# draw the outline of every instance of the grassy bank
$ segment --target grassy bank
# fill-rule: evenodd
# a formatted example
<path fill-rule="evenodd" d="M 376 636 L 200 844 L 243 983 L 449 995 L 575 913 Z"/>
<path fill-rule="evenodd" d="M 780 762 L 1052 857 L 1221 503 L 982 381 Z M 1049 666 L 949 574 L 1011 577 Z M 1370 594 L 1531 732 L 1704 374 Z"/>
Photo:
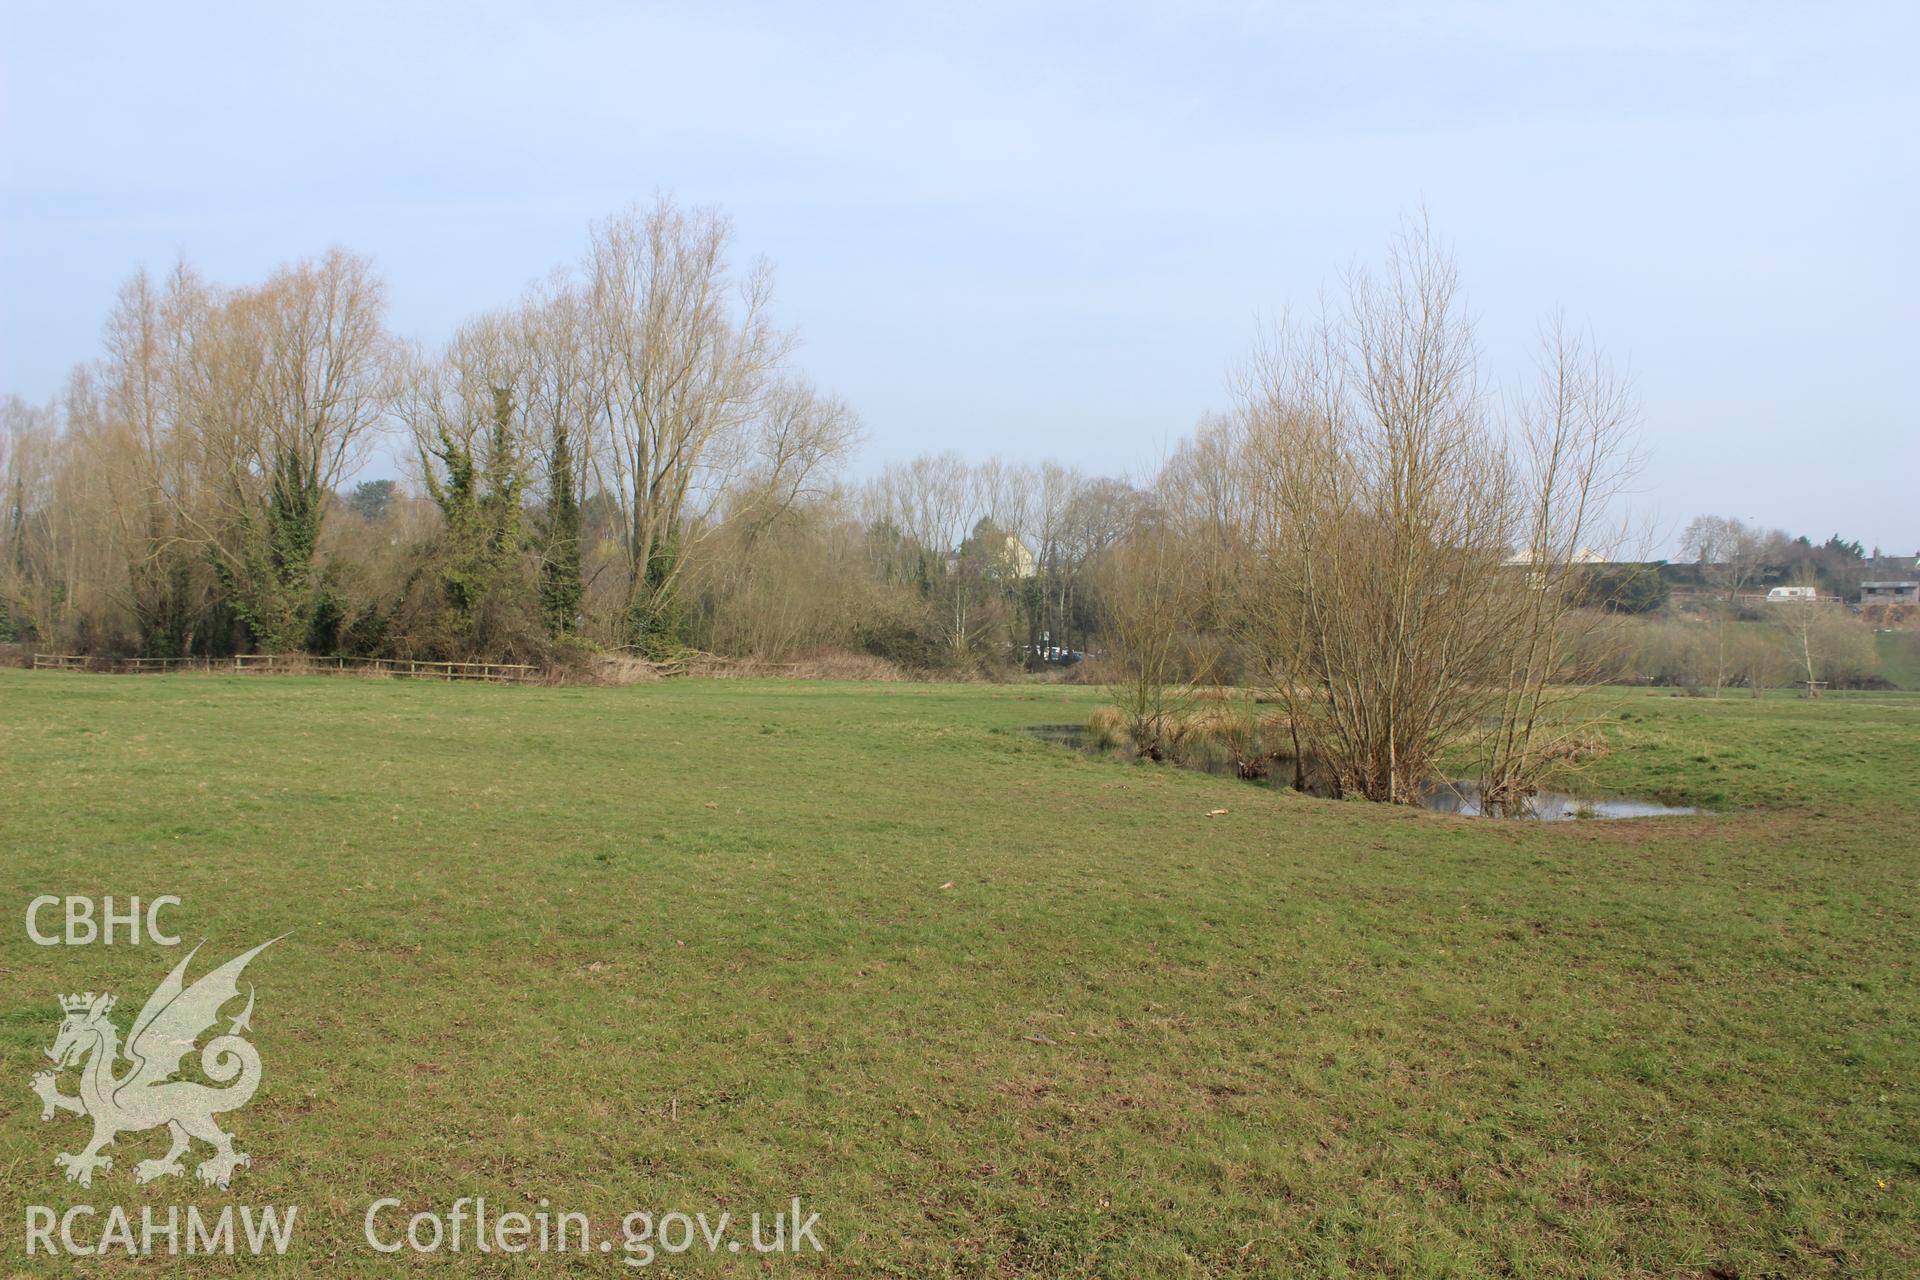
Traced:
<path fill-rule="evenodd" d="M 1715 806 L 1718 815 L 1643 823 L 1505 824 L 1310 800 L 1186 772 L 1092 760 L 1027 738 L 1018 726 L 1084 718 L 1095 695 L 1061 688 L 682 681 L 617 690 L 500 688 L 295 678 L 87 677 L 0 671 L 0 900 L 13 922 L 0 935 L 0 1172 L 14 1264 L 24 1204 L 299 1203 L 302 1228 L 283 1273 L 394 1274 L 418 1268 L 361 1243 L 361 1214 L 377 1196 L 440 1209 L 462 1194 L 583 1211 L 612 1236 L 628 1208 L 769 1211 L 798 1196 L 820 1213 L 825 1253 L 803 1261 L 688 1255 L 671 1268 L 846 1275 L 1910 1275 L 1919 1267 L 1920 889 L 1909 806 L 1920 763 L 1920 696 L 1702 700 L 1629 693 L 1607 708 L 1614 750 L 1590 768 L 1590 787 Z M 183 898 L 171 919 L 212 963 L 292 929 L 252 967 L 265 1086 L 231 1124 L 255 1159 L 226 1196 L 180 1180 L 135 1188 L 129 1170 L 165 1140 L 129 1134 L 89 1193 L 62 1183 L 51 1158 L 84 1140 L 80 1119 L 41 1124 L 27 1083 L 57 1025 L 56 991 L 112 988 L 134 1007 L 179 956 L 157 947 L 36 948 L 19 923 L 36 893 Z M 618 1260 L 546 1258 L 515 1269 L 617 1273 Z M 180 1262 L 143 1270 L 237 1274 L 250 1261 Z"/>
<path fill-rule="evenodd" d="M 1879 631 L 1874 637 L 1880 672 L 1888 681 L 1903 690 L 1920 691 L 1920 631 Z"/>

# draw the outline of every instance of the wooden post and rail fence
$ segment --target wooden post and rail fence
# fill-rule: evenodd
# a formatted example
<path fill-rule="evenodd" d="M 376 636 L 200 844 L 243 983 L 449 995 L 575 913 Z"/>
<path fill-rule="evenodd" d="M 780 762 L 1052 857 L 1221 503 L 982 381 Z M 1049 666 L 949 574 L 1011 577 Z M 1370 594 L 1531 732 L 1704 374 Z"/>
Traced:
<path fill-rule="evenodd" d="M 1841 605 L 1848 601 L 1840 595 L 1822 594 L 1811 597 L 1794 597 L 1790 598 L 1770 597 L 1764 592 L 1739 592 L 1730 596 L 1724 592 L 1687 588 L 1670 589 L 1669 597 L 1677 603 L 1732 603 L 1749 606 L 1768 604 L 1806 604 Z"/>
<path fill-rule="evenodd" d="M 479 681 L 498 683 L 525 683 L 538 677 L 542 669 L 534 665 L 490 662 L 465 662 L 263 654 L 237 655 L 225 658 L 102 658 L 79 655 L 34 653 L 31 669 L 107 673 L 169 673 L 190 672 L 260 674 L 357 674 L 403 678 Z"/>

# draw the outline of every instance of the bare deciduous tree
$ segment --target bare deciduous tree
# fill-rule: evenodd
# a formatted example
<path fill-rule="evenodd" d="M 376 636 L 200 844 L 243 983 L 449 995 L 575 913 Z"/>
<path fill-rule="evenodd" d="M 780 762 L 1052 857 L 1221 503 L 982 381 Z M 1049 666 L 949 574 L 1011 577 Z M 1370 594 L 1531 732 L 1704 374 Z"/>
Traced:
<path fill-rule="evenodd" d="M 257 289 L 239 291 L 221 300 L 196 340 L 190 393 L 197 451 L 207 472 L 208 512 L 180 502 L 175 508 L 214 556 L 234 608 L 266 650 L 297 650 L 305 643 L 312 614 L 314 554 L 334 488 L 353 468 L 390 407 L 391 345 L 381 325 L 384 293 L 367 260 L 336 249 L 322 258 L 279 270 Z"/>
<path fill-rule="evenodd" d="M 771 387 L 749 432 L 746 465 L 729 503 L 728 518 L 741 522 L 747 548 L 798 504 L 823 497 L 832 468 L 845 460 L 860 435 L 858 418 L 844 401 L 823 395 L 801 380 L 785 380 Z"/>
<path fill-rule="evenodd" d="M 664 196 L 651 207 L 612 218 L 594 229 L 587 265 L 593 391 L 597 412 L 596 464 L 622 518 L 620 545 L 627 570 L 619 626 L 626 640 L 652 648 L 673 645 L 675 599 L 689 541 L 712 527 L 706 519 L 746 455 L 746 432 L 758 413 L 769 380 L 790 344 L 769 322 L 770 273 L 762 264 L 736 283 L 727 256 L 732 230 L 714 210 L 685 212 Z"/>
<path fill-rule="evenodd" d="M 1257 647 L 1294 723 L 1342 789 L 1385 802 L 1417 802 L 1441 749 L 1475 721 L 1498 648 L 1488 591 L 1508 553 L 1504 515 L 1512 483 L 1482 417 L 1471 332 L 1461 312 L 1454 269 L 1418 229 L 1397 244 L 1384 284 L 1359 275 L 1351 281 L 1346 315 L 1269 346 L 1258 358 L 1246 400 L 1249 448 L 1256 471 L 1253 569 L 1246 597 Z"/>
<path fill-rule="evenodd" d="M 1196 565 L 1196 544 L 1169 531 L 1152 511 L 1142 512 L 1127 533 L 1103 554 L 1100 570 L 1106 652 L 1103 658 L 1108 693 L 1118 708 L 1135 749 L 1152 760 L 1164 759 L 1179 718 L 1210 673 L 1188 642 L 1188 622 L 1204 588 Z"/>
<path fill-rule="evenodd" d="M 979 517 L 980 507 L 973 472 L 957 454 L 949 453 L 914 458 L 910 463 L 890 465 L 867 487 L 863 496 L 863 513 L 870 524 L 889 523 L 922 552 L 943 559 L 957 548 Z"/>
<path fill-rule="evenodd" d="M 85 518 L 90 512 L 63 513 L 66 502 L 55 502 L 60 473 L 56 414 L 51 407 L 31 406 L 13 395 L 0 400 L 0 482 L 6 487 L 0 495 L 0 604 L 8 639 L 53 637 L 61 620 L 63 602 L 71 598 L 71 579 L 63 575 L 59 550 L 61 526 L 74 516 Z"/>
<path fill-rule="evenodd" d="M 1452 264 L 1419 226 L 1398 241 L 1384 278 L 1352 277 L 1343 313 L 1273 339 L 1257 357 L 1242 400 L 1249 517 L 1237 597 L 1244 636 L 1287 708 L 1297 743 L 1327 769 L 1336 790 L 1397 803 L 1418 802 L 1448 747 L 1477 741 L 1490 802 L 1500 808 L 1523 800 L 1559 748 L 1546 714 L 1572 673 L 1569 625 L 1581 596 L 1581 566 L 1613 490 L 1631 463 L 1625 449 L 1626 400 L 1623 388 L 1567 340 L 1551 344 L 1538 397 L 1508 433 L 1488 410 Z"/>
<path fill-rule="evenodd" d="M 196 338 L 208 328 L 209 290 L 182 264 L 158 290 L 143 271 L 123 288 L 107 326 L 106 355 L 90 395 L 70 401 L 69 429 L 90 448 L 111 497 L 108 515 L 117 553 L 125 563 L 123 600 L 137 625 L 141 653 L 152 655 L 179 654 L 191 647 L 211 590 L 205 559 L 196 553 L 191 528 L 180 513 L 203 511 L 207 500 L 192 446 L 193 394 L 191 355 Z"/>
<path fill-rule="evenodd" d="M 1759 570 L 1771 546 L 1783 541 L 1783 536 L 1777 533 L 1770 535 L 1736 518 L 1702 515 L 1690 522 L 1682 536 L 1682 547 L 1696 560 L 1703 582 L 1730 602 L 1751 582 Z"/>
<path fill-rule="evenodd" d="M 1589 563 L 1624 542 L 1625 531 L 1606 526 L 1607 513 L 1637 465 L 1631 450 L 1632 404 L 1624 382 L 1559 326 L 1547 340 L 1536 393 L 1522 404 L 1511 435 L 1519 456 L 1514 511 L 1524 575 L 1489 588 L 1510 607 L 1501 629 L 1507 639 L 1494 680 L 1499 693 L 1496 725 L 1481 740 L 1481 804 L 1493 812 L 1522 807 L 1578 745 L 1579 718 L 1563 714 L 1607 663 L 1602 616 L 1591 608 L 1587 587 Z"/>

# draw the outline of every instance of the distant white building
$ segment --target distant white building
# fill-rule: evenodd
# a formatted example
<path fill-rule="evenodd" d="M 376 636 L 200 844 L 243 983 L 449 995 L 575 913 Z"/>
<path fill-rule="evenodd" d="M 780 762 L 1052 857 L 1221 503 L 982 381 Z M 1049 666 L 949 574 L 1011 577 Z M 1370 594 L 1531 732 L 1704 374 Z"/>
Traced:
<path fill-rule="evenodd" d="M 1009 533 L 1005 541 L 1005 559 L 1017 578 L 1025 579 L 1035 577 L 1037 570 L 1037 562 L 1033 553 L 1016 535 Z"/>
<path fill-rule="evenodd" d="M 1606 557 L 1586 547 L 1582 547 L 1573 554 L 1568 563 L 1582 565 L 1604 564 L 1610 562 Z M 1507 566 L 1523 567 L 1532 567 L 1537 563 L 1530 552 L 1521 551 L 1510 555 L 1504 562 Z"/>
<path fill-rule="evenodd" d="M 1008 533 L 1005 537 L 1002 551 L 999 557 L 1001 570 L 1019 579 L 1030 579 L 1037 574 L 1037 559 L 1028 547 L 1014 534 Z M 945 564 L 946 573 L 956 572 L 961 560 L 961 551 L 956 551 L 948 555 Z"/>
<path fill-rule="evenodd" d="M 1528 569 L 1527 579 L 1529 588 L 1535 590 L 1545 590 L 1549 584 L 1549 577 L 1543 566 L 1528 552 L 1516 552 L 1503 562 L 1506 566 Z M 1585 547 L 1581 547 L 1566 562 L 1573 565 L 1593 565 L 1610 563 L 1607 558 Z"/>

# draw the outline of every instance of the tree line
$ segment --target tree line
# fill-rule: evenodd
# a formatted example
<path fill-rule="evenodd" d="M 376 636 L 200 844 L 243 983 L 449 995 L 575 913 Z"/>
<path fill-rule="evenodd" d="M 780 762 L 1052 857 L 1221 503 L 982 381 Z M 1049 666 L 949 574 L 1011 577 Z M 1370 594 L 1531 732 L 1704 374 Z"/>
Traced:
<path fill-rule="evenodd" d="M 257 286 L 217 287 L 183 263 L 161 280 L 137 273 L 118 294 L 99 357 L 74 371 L 63 394 L 44 407 L 5 400 L 0 438 L 0 637 L 70 650 L 160 657 L 258 651 L 431 658 L 544 660 L 603 647 L 661 659 L 691 649 L 776 660 L 823 648 L 859 650 L 918 667 L 957 671 L 1081 653 L 1097 617 L 1090 567 L 1142 500 L 1131 486 L 1055 465 L 969 464 L 947 453 L 892 467 L 867 485 L 848 486 L 840 471 L 860 433 L 853 410 L 792 371 L 793 339 L 769 320 L 772 275 L 765 263 L 735 266 L 730 226 L 720 214 L 660 200 L 597 224 L 582 257 L 509 308 L 471 320 L 437 351 L 402 342 L 384 326 L 384 288 L 367 261 L 341 249 L 276 271 Z M 379 442 L 407 459 L 411 483 L 349 482 Z"/>
<path fill-rule="evenodd" d="M 1880 547 L 1874 547 L 1870 555 L 1860 541 L 1843 539 L 1837 532 L 1818 545 L 1805 535 L 1791 536 L 1783 529 L 1769 529 L 1732 517 L 1704 515 L 1692 519 L 1682 534 L 1681 545 L 1688 584 L 1732 601 L 1742 594 L 1763 593 L 1773 586 L 1800 585 L 1815 587 L 1821 594 L 1847 596 L 1856 591 L 1863 579 L 1873 576 L 1873 563 L 1883 560 Z"/>

